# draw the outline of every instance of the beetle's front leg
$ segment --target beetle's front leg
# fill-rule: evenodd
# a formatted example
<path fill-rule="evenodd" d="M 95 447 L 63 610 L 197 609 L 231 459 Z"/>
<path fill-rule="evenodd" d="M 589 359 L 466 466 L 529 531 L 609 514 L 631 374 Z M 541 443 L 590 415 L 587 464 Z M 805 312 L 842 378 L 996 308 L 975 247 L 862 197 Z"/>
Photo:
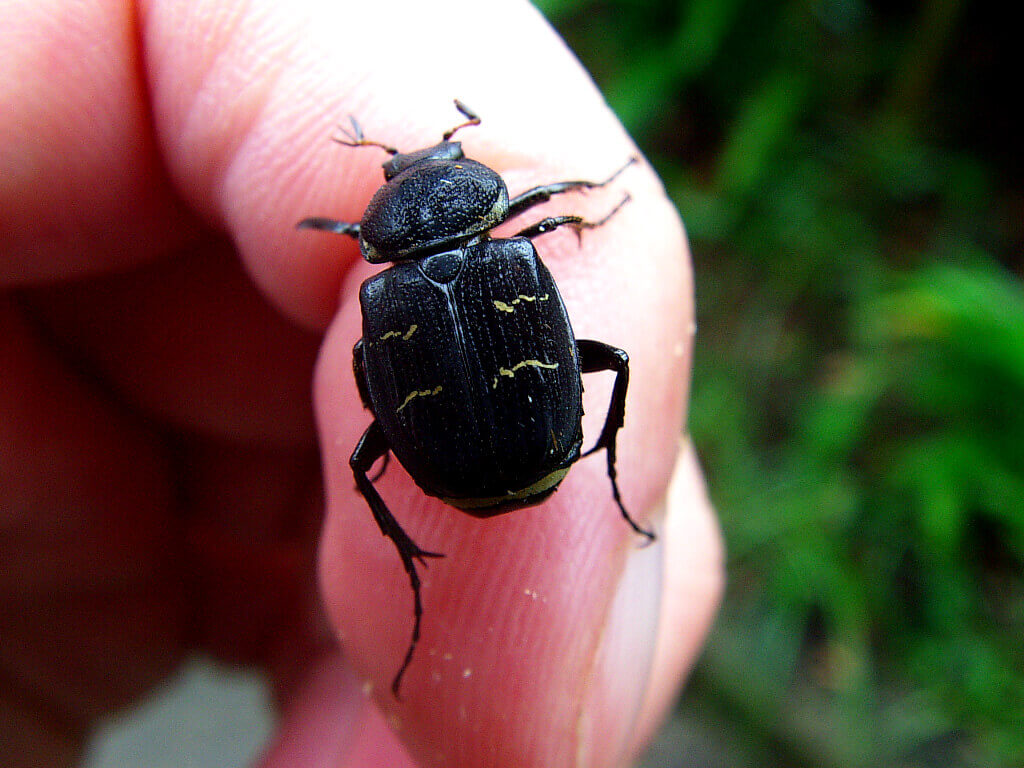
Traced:
<path fill-rule="evenodd" d="M 583 230 L 596 228 L 605 224 L 627 203 L 632 199 L 628 193 L 623 198 L 612 210 L 599 220 L 595 221 L 587 221 L 576 215 L 565 215 L 548 217 L 522 230 L 514 236 L 519 237 L 524 237 L 529 239 L 544 234 L 564 225 L 570 225 L 579 240 Z"/>
<path fill-rule="evenodd" d="M 299 229 L 315 229 L 349 236 L 354 239 L 358 240 L 360 236 L 360 224 L 344 222 L 324 217 L 310 217 L 302 220 L 295 226 Z"/>
<path fill-rule="evenodd" d="M 609 408 L 601 434 L 594 446 L 582 455 L 586 456 L 600 449 L 605 449 L 607 458 L 607 472 L 611 482 L 613 496 L 623 517 L 634 531 L 652 541 L 656 538 L 653 533 L 639 526 L 631 517 L 623 504 L 617 482 L 616 461 L 616 444 L 617 434 L 624 422 L 626 396 L 629 378 L 629 358 L 625 351 L 597 341 L 589 340 L 576 340 L 581 370 L 584 373 L 612 370 L 616 374 Z"/>
<path fill-rule="evenodd" d="M 627 168 L 638 161 L 636 157 L 632 157 L 621 167 L 603 181 L 597 182 L 581 180 L 558 182 L 530 189 L 510 200 L 506 218 L 512 218 L 535 206 L 550 200 L 553 195 L 579 190 L 594 189 L 603 187 L 611 183 Z"/>
<path fill-rule="evenodd" d="M 442 554 L 424 551 L 406 534 L 374 487 L 367 474 L 376 461 L 387 454 L 389 447 L 382 429 L 375 419 L 367 429 L 358 443 L 350 459 L 350 465 L 353 471 L 357 488 L 368 504 L 383 535 L 391 539 L 395 545 L 409 578 L 414 597 L 414 625 L 410 643 L 402 664 L 392 683 L 392 692 L 397 698 L 402 677 L 410 663 L 419 638 L 422 612 L 421 585 L 416 566 L 416 559 L 425 567 L 427 557 L 443 557 Z"/>

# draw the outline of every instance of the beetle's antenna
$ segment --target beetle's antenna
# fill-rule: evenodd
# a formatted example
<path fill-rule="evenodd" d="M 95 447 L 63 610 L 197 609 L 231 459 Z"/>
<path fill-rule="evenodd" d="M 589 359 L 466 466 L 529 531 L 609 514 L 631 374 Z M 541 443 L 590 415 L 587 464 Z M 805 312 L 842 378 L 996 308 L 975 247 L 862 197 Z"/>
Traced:
<path fill-rule="evenodd" d="M 374 146 L 382 149 L 386 152 L 393 156 L 399 154 L 399 150 L 383 143 L 366 139 L 361 126 L 353 115 L 349 115 L 349 119 L 352 126 L 351 132 L 340 124 L 338 127 L 344 138 L 333 137 L 334 141 L 345 146 L 353 147 L 370 146 Z"/>
<path fill-rule="evenodd" d="M 450 140 L 453 135 L 460 129 L 465 127 L 479 125 L 482 120 L 474 111 L 457 99 L 455 99 L 454 104 L 456 108 L 461 114 L 467 118 L 467 121 L 452 128 L 443 134 L 442 140 L 446 142 Z"/>

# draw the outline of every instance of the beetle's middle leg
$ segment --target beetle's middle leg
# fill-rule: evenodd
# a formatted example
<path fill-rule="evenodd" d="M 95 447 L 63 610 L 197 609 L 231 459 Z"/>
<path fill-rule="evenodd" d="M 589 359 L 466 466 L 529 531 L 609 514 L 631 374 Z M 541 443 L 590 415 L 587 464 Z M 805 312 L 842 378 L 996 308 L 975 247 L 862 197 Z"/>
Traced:
<path fill-rule="evenodd" d="M 627 168 L 638 161 L 636 157 L 631 157 L 625 164 L 603 181 L 597 182 L 581 180 L 558 182 L 533 188 L 524 192 L 510 200 L 508 210 L 505 218 L 509 219 L 522 213 L 530 208 L 548 201 L 554 195 L 572 191 L 601 188 L 611 183 Z"/>
<path fill-rule="evenodd" d="M 635 532 L 647 538 L 648 542 L 654 540 L 654 534 L 638 525 L 629 514 L 622 501 L 617 482 L 616 461 L 616 440 L 619 429 L 624 425 L 625 405 L 629 376 L 629 358 L 625 351 L 597 341 L 589 340 L 576 340 L 581 370 L 584 373 L 612 370 L 616 375 L 610 404 L 605 423 L 600 436 L 594 446 L 582 455 L 586 456 L 600 449 L 605 449 L 607 458 L 607 472 L 611 482 L 614 499 L 623 517 Z"/>
<path fill-rule="evenodd" d="M 364 356 L 364 341 L 360 338 L 353 347 L 353 371 L 360 399 L 365 409 L 372 411 L 371 399 L 366 379 Z M 389 464 L 391 453 L 386 450 L 383 456 L 383 461 L 380 468 L 373 476 L 369 478 L 371 483 L 376 483 L 385 473 Z"/>
<path fill-rule="evenodd" d="M 443 557 L 442 554 L 424 551 L 408 536 L 394 517 L 373 485 L 367 474 L 377 460 L 386 455 L 389 448 L 383 431 L 376 420 L 369 426 L 356 446 L 350 460 L 357 488 L 368 504 L 383 535 L 391 539 L 395 545 L 409 578 L 414 597 L 414 625 L 410 643 L 403 661 L 392 683 L 392 692 L 397 698 L 402 677 L 410 663 L 419 638 L 422 613 L 421 584 L 416 566 L 416 559 L 425 567 L 427 557 Z"/>

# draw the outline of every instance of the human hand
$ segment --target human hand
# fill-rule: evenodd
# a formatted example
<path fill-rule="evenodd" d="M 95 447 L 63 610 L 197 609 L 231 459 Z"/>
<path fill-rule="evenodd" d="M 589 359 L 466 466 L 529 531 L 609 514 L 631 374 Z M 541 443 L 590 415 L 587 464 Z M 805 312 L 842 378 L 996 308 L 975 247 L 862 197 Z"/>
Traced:
<path fill-rule="evenodd" d="M 558 281 L 578 336 L 612 342 L 631 353 L 631 390 L 618 453 L 622 491 L 632 513 L 658 530 L 659 542 L 642 549 L 613 506 L 601 456 L 580 461 L 546 504 L 481 522 L 423 496 L 396 464 L 380 483 L 381 492 L 414 541 L 448 555 L 425 572 L 423 637 L 397 702 L 387 690 L 408 640 L 412 602 L 398 559 L 353 488 L 347 457 L 367 422 L 351 378 L 350 349 L 360 332 L 356 290 L 373 268 L 361 262 L 352 243 L 293 230 L 298 219 L 317 212 L 355 221 L 381 180 L 379 153 L 339 148 L 327 140 L 335 122 L 355 113 L 371 136 L 407 149 L 432 144 L 451 121 L 453 96 L 473 106 L 484 126 L 459 134 L 468 155 L 500 171 L 513 194 L 535 184 L 568 178 L 602 178 L 635 151 L 561 42 L 526 4 L 341 5 L 8 4 L 0 37 L 0 103 L 0 278 L 6 287 L 0 336 L 0 733 L 10 765 L 70 764 L 92 720 L 139 695 L 194 647 L 268 670 L 280 698 L 283 719 L 262 765 L 408 765 L 388 720 L 420 766 L 617 766 L 649 739 L 700 647 L 721 588 L 719 541 L 691 451 L 677 453 L 691 349 L 692 301 L 685 243 L 674 212 L 649 168 L 632 168 L 618 183 L 634 200 L 579 248 L 570 232 L 546 235 L 538 249 Z M 539 210 L 597 216 L 618 199 L 604 191 L 561 198 Z M 587 376 L 588 446 L 606 408 L 611 376 Z M 318 552 L 320 613 L 314 576 L 322 487 L 327 510 Z M 316 472 L 315 415 L 324 476 Z"/>

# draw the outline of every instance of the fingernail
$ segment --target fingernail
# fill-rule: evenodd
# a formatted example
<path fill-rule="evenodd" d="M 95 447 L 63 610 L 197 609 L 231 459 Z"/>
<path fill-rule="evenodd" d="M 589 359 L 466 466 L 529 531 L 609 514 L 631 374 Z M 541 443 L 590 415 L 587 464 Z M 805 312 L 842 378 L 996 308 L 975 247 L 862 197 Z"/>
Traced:
<path fill-rule="evenodd" d="M 632 746 L 634 728 L 647 688 L 656 643 L 661 605 L 663 545 L 660 538 L 648 546 L 631 548 L 608 612 L 608 618 L 595 660 L 592 685 L 579 715 L 576 767 L 618 766 L 627 749 Z M 650 519 L 659 520 L 664 518 L 664 507 L 655 511 Z"/>

